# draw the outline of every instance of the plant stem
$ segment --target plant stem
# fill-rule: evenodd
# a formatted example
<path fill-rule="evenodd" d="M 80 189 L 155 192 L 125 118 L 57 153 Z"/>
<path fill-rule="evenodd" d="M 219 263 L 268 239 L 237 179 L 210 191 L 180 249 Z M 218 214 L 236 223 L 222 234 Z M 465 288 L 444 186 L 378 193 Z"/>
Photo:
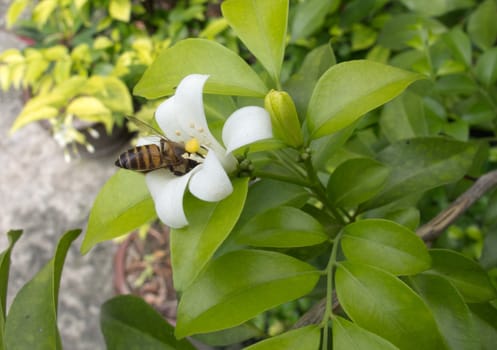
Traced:
<path fill-rule="evenodd" d="M 323 333 L 322 350 L 328 350 L 328 323 L 329 319 L 333 317 L 333 308 L 332 310 L 333 297 L 334 279 L 333 281 L 334 273 L 333 274 L 337 261 L 337 256 L 338 248 L 343 231 L 341 231 L 334 240 L 333 245 L 328 263 L 326 269 L 327 286 L 326 291 L 326 305 L 321 323 L 321 327 L 323 328 Z"/>

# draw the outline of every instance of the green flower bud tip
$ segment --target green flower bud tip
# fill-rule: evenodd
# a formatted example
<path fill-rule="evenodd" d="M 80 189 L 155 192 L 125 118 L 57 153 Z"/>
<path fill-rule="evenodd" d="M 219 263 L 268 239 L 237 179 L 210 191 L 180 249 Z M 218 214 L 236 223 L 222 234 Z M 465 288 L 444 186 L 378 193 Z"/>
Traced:
<path fill-rule="evenodd" d="M 274 136 L 282 140 L 289 145 L 297 148 L 302 145 L 303 141 L 300 125 L 295 105 L 290 95 L 283 91 L 278 91 L 272 90 L 265 96 L 264 106 L 271 116 L 273 131 Z"/>

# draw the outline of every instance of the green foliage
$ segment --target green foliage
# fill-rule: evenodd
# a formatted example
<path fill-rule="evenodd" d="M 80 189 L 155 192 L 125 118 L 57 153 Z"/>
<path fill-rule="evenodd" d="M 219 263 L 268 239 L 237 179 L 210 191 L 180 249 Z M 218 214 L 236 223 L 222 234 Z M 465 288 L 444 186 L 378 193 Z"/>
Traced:
<path fill-rule="evenodd" d="M 242 210 L 247 195 L 248 183 L 246 178 L 233 181 L 234 190 L 231 195 L 219 202 L 210 203 L 199 200 L 192 196 L 188 196 L 185 200 L 185 208 L 190 224 L 184 228 L 171 230 L 171 250 L 175 252 L 172 257 L 172 265 L 175 272 L 174 277 L 174 284 L 176 289 L 181 291 L 186 289 L 204 268 L 214 255 L 216 251 L 226 238 L 233 228 Z M 185 265 L 185 261 L 190 262 Z"/>
<path fill-rule="evenodd" d="M 6 349 L 23 348 L 54 349 L 61 349 L 62 347 L 56 321 L 59 287 L 63 265 L 68 250 L 71 244 L 80 234 L 81 230 L 73 230 L 66 233 L 59 241 L 54 257 L 27 283 L 20 290 L 13 301 L 7 316 L 3 332 Z M 20 231 L 10 233 L 13 243 L 20 234 Z M 8 259 L 8 255 L 12 246 L 11 242 L 11 246 L 4 257 Z"/>
<path fill-rule="evenodd" d="M 272 122 L 273 139 L 237 149 L 237 165 L 228 170 L 234 191 L 220 201 L 206 202 L 187 191 L 178 203 L 167 203 L 170 208 L 183 207 L 189 225 L 171 230 L 171 254 L 175 288 L 180 292 L 175 338 L 199 335 L 213 344 L 225 344 L 253 337 L 260 341 L 249 349 L 333 348 L 338 349 L 491 349 L 497 339 L 495 273 L 497 197 L 483 198 L 481 205 L 433 243 L 433 250 L 414 231 L 446 207 L 469 186 L 469 180 L 495 168 L 494 150 L 497 97 L 495 0 L 412 1 L 360 0 L 346 2 L 318 0 L 298 1 L 227 0 L 221 6 L 223 18 L 214 20 L 197 38 L 182 39 L 181 29 L 167 28 L 173 38 L 165 50 L 144 60 L 148 66 L 133 92 L 150 99 L 173 95 L 180 81 L 189 74 L 207 74 L 203 100 L 210 130 L 221 140 L 227 116 L 245 106 L 265 106 Z M 36 80 L 54 57 L 53 80 L 65 87 L 56 94 L 40 82 L 39 89 L 50 103 L 32 99 L 28 121 L 56 114 L 70 97 L 69 111 L 89 120 L 125 112 L 123 89 L 84 73 L 70 80 L 65 62 L 77 58 L 81 69 L 88 50 L 81 46 L 70 50 L 59 47 L 29 53 L 38 66 L 25 74 Z M 157 217 L 142 175 L 121 169 L 104 185 L 91 211 L 88 228 L 81 250 L 85 252 L 101 241 L 115 238 Z M 103 306 L 102 325 L 108 346 L 173 347 L 172 329 L 135 298 L 121 297 Z M 24 55 L 10 50 L 1 57 L 13 67 L 4 83 L 22 85 Z M 189 7 L 176 7 L 167 19 L 198 19 L 198 2 Z M 197 176 L 206 164 L 201 158 L 213 150 L 204 143 L 195 158 L 202 164 L 184 176 Z M 96 37 L 92 49 L 106 52 L 115 44 L 112 37 Z M 112 6 L 113 17 L 126 18 L 128 2 L 115 1 Z M 471 242 L 470 248 L 452 245 L 451 237 L 459 235 Z M 37 21 L 48 22 L 49 5 L 36 11 Z M 122 61 L 111 76 L 123 78 L 126 65 Z M 309 326 L 289 330 L 296 317 Z M 190 116 L 179 115 L 170 123 L 180 125 Z M 272 322 L 275 314 L 288 318 L 283 322 Z M 12 9 L 12 18 L 20 11 L 20 5 Z M 460 228 L 468 220 L 472 226 Z"/>
<path fill-rule="evenodd" d="M 206 84 L 205 91 L 214 94 L 252 96 L 263 97 L 268 90 L 266 86 L 248 64 L 230 50 L 214 42 L 202 39 L 187 39 L 170 48 L 164 50 L 147 70 L 134 89 L 135 94 L 149 98 L 156 98 L 171 95 L 182 78 L 190 72 L 209 74 L 209 79 Z M 157 76 L 165 77 L 158 82 Z"/>
<path fill-rule="evenodd" d="M 92 211 L 89 218 L 87 230 L 81 248 L 81 252 L 86 253 L 96 244 L 103 241 L 119 237 L 148 222 L 155 217 L 154 209 L 154 205 L 145 183 L 144 175 L 122 170 L 117 172 L 108 180 L 95 200 Z"/>
<path fill-rule="evenodd" d="M 226 254 L 214 260 L 198 278 L 184 291 L 178 307 L 178 323 L 176 329 L 176 337 L 181 338 L 196 333 L 203 333 L 235 326 L 272 307 L 297 298 L 311 292 L 319 277 L 319 273 L 313 266 L 286 255 L 274 252 L 253 250 L 241 250 Z"/>
<path fill-rule="evenodd" d="M 314 89 L 307 112 L 307 119 L 312 138 L 318 138 L 338 131 L 350 125 L 364 114 L 385 103 L 401 93 L 405 88 L 416 80 L 423 77 L 405 71 L 370 61 L 351 61 L 338 64 L 332 67 L 321 76 Z M 360 83 L 363 81 L 368 83 Z"/>
<path fill-rule="evenodd" d="M 337 294 L 341 305 L 354 322 L 359 326 L 384 338 L 399 348 L 404 349 L 442 349 L 446 348 L 442 339 L 430 310 L 420 297 L 404 283 L 388 272 L 372 266 L 349 262 L 345 262 L 338 265 L 336 276 Z M 388 300 L 388 307 L 384 307 L 384 302 Z"/>
<path fill-rule="evenodd" d="M 162 316 L 144 301 L 140 298 L 129 295 L 122 295 L 109 300 L 102 305 L 100 321 L 102 330 L 105 340 L 108 349 L 144 349 L 192 350 L 195 349 L 187 340 L 177 340 L 174 336 L 174 328 L 164 320 Z"/>

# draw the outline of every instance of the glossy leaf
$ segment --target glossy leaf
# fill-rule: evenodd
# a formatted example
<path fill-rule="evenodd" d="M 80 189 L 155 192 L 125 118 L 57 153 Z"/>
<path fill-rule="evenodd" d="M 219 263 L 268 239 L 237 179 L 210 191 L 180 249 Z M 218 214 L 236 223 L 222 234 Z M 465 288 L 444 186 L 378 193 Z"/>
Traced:
<path fill-rule="evenodd" d="M 178 42 L 175 46 L 163 50 L 146 71 L 134 89 L 134 94 L 151 99 L 172 95 L 175 88 L 184 77 L 190 74 L 206 74 L 210 76 L 204 87 L 204 93 L 227 95 L 233 95 L 263 97 L 269 90 L 259 77 L 245 61 L 232 51 L 213 41 L 202 39 L 188 39 Z"/>
<path fill-rule="evenodd" d="M 380 219 L 366 219 L 347 225 L 344 229 L 344 233 L 341 243 L 343 251 L 348 260 L 354 262 L 372 265 L 396 275 L 411 275 L 421 272 L 430 268 L 431 259 L 423 242 L 414 232 L 398 224 L 391 221 Z"/>
<path fill-rule="evenodd" d="M 466 302 L 471 303 L 485 302 L 497 298 L 497 293 L 495 289 L 492 285 L 487 274 L 479 264 L 461 254 L 454 251 L 442 249 L 433 249 L 429 251 L 432 258 L 432 268 L 425 273 L 438 275 L 446 278 L 454 285 L 461 294 Z"/>
<path fill-rule="evenodd" d="M 476 64 L 475 71 L 478 80 L 487 86 L 491 85 L 497 81 L 497 47 L 494 47 L 483 53 L 478 59 Z"/>
<path fill-rule="evenodd" d="M 329 197 L 334 204 L 339 207 L 352 207 L 357 205 L 370 199 L 380 191 L 389 174 L 390 170 L 380 163 L 374 160 L 366 158 L 357 158 L 342 162 L 331 175 L 328 181 L 327 192 Z"/>
<path fill-rule="evenodd" d="M 263 65 L 275 82 L 279 81 L 279 77 L 284 54 L 288 15 L 289 0 L 274 0 L 270 1 L 262 0 L 253 0 L 249 1 L 241 0 L 227 0 L 222 3 L 221 7 L 223 16 L 234 30 L 237 35 L 245 45 Z"/>
<path fill-rule="evenodd" d="M 473 319 L 476 325 L 482 345 L 481 350 L 494 350 L 495 346 L 497 343 L 497 309 L 490 303 L 484 303 L 482 304 L 473 304 L 469 305 L 473 316 Z"/>
<path fill-rule="evenodd" d="M 197 276 L 207 264 L 219 247 L 227 237 L 233 228 L 243 208 L 247 194 L 248 186 L 248 178 L 233 180 L 233 191 L 231 195 L 219 202 L 204 202 L 191 195 L 185 195 L 184 205 L 189 225 L 183 228 L 171 230 L 171 260 L 174 272 L 173 277 L 175 290 L 184 290 Z"/>
<path fill-rule="evenodd" d="M 423 101 L 421 96 L 409 92 L 408 91 L 390 102 L 383 108 L 381 115 L 380 124 L 383 133 L 388 140 L 392 143 L 403 139 L 407 139 L 417 137 L 428 136 L 428 127 L 424 111 Z"/>
<path fill-rule="evenodd" d="M 313 139 L 333 133 L 347 127 L 366 113 L 396 97 L 409 85 L 422 77 L 416 74 L 393 67 L 371 61 L 358 60 L 341 63 L 332 67 L 321 77 L 316 85 L 312 95 L 307 113 L 308 126 Z"/>
<path fill-rule="evenodd" d="M 476 151 L 476 146 L 472 144 L 443 138 L 416 138 L 397 142 L 385 148 L 378 154 L 377 159 L 385 165 L 390 167 L 391 171 L 386 183 L 381 192 L 370 201 L 364 204 L 364 209 L 378 207 L 412 194 L 420 193 L 439 186 L 457 181 L 462 178 L 471 166 L 474 155 Z"/>
<path fill-rule="evenodd" d="M 456 27 L 446 34 L 444 38 L 447 44 L 451 50 L 454 57 L 460 62 L 464 63 L 468 68 L 471 64 L 472 56 L 472 51 L 471 42 L 467 34 L 463 32 L 461 28 Z"/>
<path fill-rule="evenodd" d="M 106 183 L 101 189 L 96 198 L 90 213 L 87 230 L 80 250 L 83 254 L 89 251 L 95 244 L 121 236 L 152 220 L 156 217 L 155 206 L 147 188 L 143 174 L 127 170 L 118 170 Z"/>
<path fill-rule="evenodd" d="M 418 12 L 424 14 L 428 16 L 438 16 L 443 15 L 451 11 L 458 9 L 470 7 L 474 4 L 474 0 L 400 0 L 404 5 L 414 12 Z"/>
<path fill-rule="evenodd" d="M 345 262 L 338 265 L 335 278 L 337 295 L 341 305 L 349 317 L 359 326 L 380 336 L 399 348 L 407 350 L 416 350 L 420 349 L 431 350 L 446 349 L 433 317 L 430 311 L 420 297 L 416 294 L 406 285 L 394 276 L 385 271 L 367 265 Z"/>
<path fill-rule="evenodd" d="M 174 350 L 192 350 L 196 349 L 186 340 L 177 340 L 174 335 L 174 328 L 156 311 L 142 299 L 138 297 L 130 295 L 121 295 L 107 301 L 102 305 L 100 319 L 101 329 L 104 336 L 107 349 L 118 350 L 123 349 L 147 349 L 151 350 L 155 349 Z"/>
<path fill-rule="evenodd" d="M 189 287 L 183 294 L 178 307 L 176 336 L 180 338 L 197 333 L 204 333 L 231 327 L 242 323 L 262 312 L 273 307 L 305 295 L 313 289 L 319 278 L 319 273 L 313 266 L 286 255 L 269 251 L 241 250 L 226 254 L 213 261 L 199 277 Z"/>
<path fill-rule="evenodd" d="M 434 19 L 419 14 L 411 13 L 405 13 L 392 16 L 382 27 L 378 39 L 378 44 L 386 48 L 396 50 L 402 50 L 413 45 L 411 44 L 419 39 L 420 33 L 420 28 L 421 28 L 432 35 L 437 35 L 443 33 L 447 30 L 443 24 Z M 417 53 L 423 55 L 422 51 Z M 414 2 L 418 0 L 410 0 Z"/>
<path fill-rule="evenodd" d="M 264 179 L 251 185 L 244 208 L 236 227 L 237 231 L 241 229 L 245 224 L 255 216 L 268 210 L 274 208 L 281 206 L 294 206 L 299 207 L 307 201 L 308 195 L 307 191 L 300 186 L 283 182 Z"/>
<path fill-rule="evenodd" d="M 237 238 L 238 243 L 259 247 L 277 247 L 281 248 L 290 247 L 299 247 L 315 245 L 323 242 L 328 239 L 321 224 L 310 215 L 298 209 L 291 207 L 279 207 L 267 211 L 252 218 L 242 229 Z"/>
<path fill-rule="evenodd" d="M 449 281 L 442 277 L 434 275 L 425 274 L 421 274 L 410 278 L 415 290 L 420 294 L 430 308 L 434 316 L 443 337 L 451 350 L 474 349 L 480 349 L 481 345 L 479 339 L 470 311 L 468 307 L 459 293 Z"/>
<path fill-rule="evenodd" d="M 393 221 L 410 229 L 414 231 L 419 226 L 420 220 L 420 213 L 418 208 L 412 207 L 408 207 L 400 209 L 397 210 L 389 211 L 385 214 L 383 218 L 389 220 Z"/>
<path fill-rule="evenodd" d="M 311 350 L 318 350 L 321 336 L 321 331 L 319 327 L 315 325 L 312 325 L 285 332 L 277 336 L 267 339 L 245 348 L 245 350 L 298 350 L 302 349 Z"/>
<path fill-rule="evenodd" d="M 67 252 L 71 244 L 80 234 L 81 230 L 74 230 L 66 232 L 60 239 L 53 258 L 28 282 L 22 287 L 13 301 L 6 319 L 5 332 L 5 344 L 7 349 L 32 349 L 47 350 L 62 349 L 57 323 L 57 310 L 59 286 L 64 262 Z"/>
<path fill-rule="evenodd" d="M 473 43 L 483 50 L 489 49 L 495 42 L 497 38 L 497 21 L 494 20 L 497 12 L 497 3 L 493 0 L 486 0 L 481 2 L 474 12 L 469 17 L 467 25 L 467 31 Z"/>
<path fill-rule="evenodd" d="M 333 319 L 333 350 L 394 350 L 398 348 L 386 340 L 373 333 L 370 332 L 360 327 L 356 324 L 338 316 Z"/>
<path fill-rule="evenodd" d="M 310 98 L 315 85 L 323 73 L 336 63 L 336 59 L 332 48 L 329 44 L 325 44 L 314 49 L 308 53 L 298 71 L 287 80 L 284 85 L 285 90 L 289 92 L 295 102 L 299 117 L 302 121 L 304 119 Z"/>
<path fill-rule="evenodd" d="M 264 332 L 258 328 L 249 321 L 238 326 L 214 332 L 203 334 L 198 334 L 192 337 L 205 344 L 213 346 L 228 346 L 237 343 L 241 343 L 246 340 L 259 338 L 265 336 Z"/>
<path fill-rule="evenodd" d="M 0 254 L 0 349 L 5 349 L 5 345 L 4 343 L 5 337 L 4 332 L 6 312 L 6 303 L 8 282 L 10 267 L 10 260 L 11 252 L 15 244 L 22 234 L 22 230 L 12 230 L 7 233 L 9 242 L 9 247 Z"/>
<path fill-rule="evenodd" d="M 291 38 L 293 42 L 299 39 L 307 39 L 309 35 L 322 28 L 326 17 L 329 12 L 334 10 L 339 6 L 339 1 L 335 0 L 331 1 L 311 0 L 298 3 L 295 9 L 295 14 L 292 20 L 291 27 Z"/>

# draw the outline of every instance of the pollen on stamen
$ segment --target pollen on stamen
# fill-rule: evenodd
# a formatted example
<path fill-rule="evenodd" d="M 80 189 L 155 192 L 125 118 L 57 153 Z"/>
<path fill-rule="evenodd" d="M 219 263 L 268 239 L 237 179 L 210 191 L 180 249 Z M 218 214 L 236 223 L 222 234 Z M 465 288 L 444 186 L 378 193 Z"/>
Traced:
<path fill-rule="evenodd" d="M 189 125 L 189 127 L 193 129 L 194 127 L 195 129 L 195 125 L 192 121 Z"/>
<path fill-rule="evenodd" d="M 175 133 L 177 136 L 181 136 L 181 132 L 178 130 L 176 130 Z"/>
<path fill-rule="evenodd" d="M 204 128 L 203 127 L 199 127 L 198 129 L 197 127 L 197 131 L 201 133 L 204 132 Z"/>
<path fill-rule="evenodd" d="M 189 153 L 195 153 L 199 151 L 200 149 L 200 145 L 199 141 L 195 138 L 194 137 L 190 139 L 185 143 L 185 150 Z"/>

